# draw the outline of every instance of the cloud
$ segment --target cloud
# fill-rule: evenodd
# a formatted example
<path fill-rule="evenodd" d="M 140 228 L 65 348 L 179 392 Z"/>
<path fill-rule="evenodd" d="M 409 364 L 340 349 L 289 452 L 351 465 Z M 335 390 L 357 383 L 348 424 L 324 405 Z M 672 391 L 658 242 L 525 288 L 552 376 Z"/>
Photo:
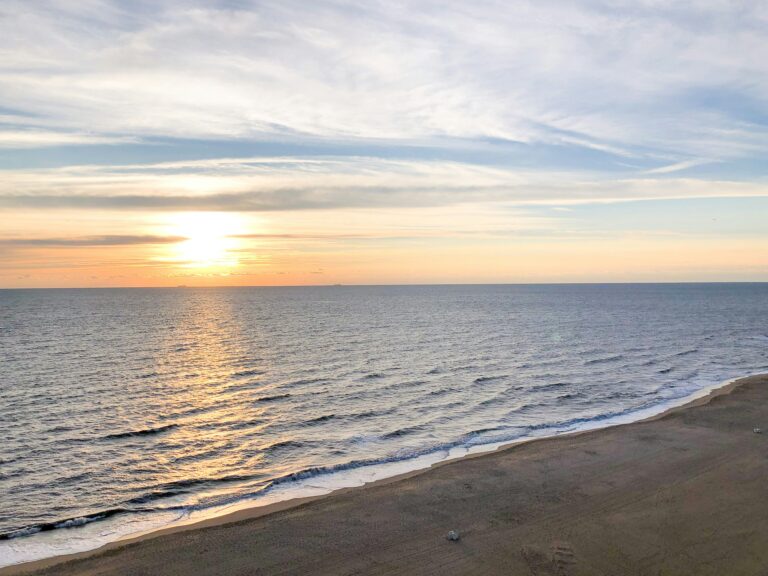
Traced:
<path fill-rule="evenodd" d="M 175 236 L 131 235 L 102 235 L 100 236 L 60 237 L 36 238 L 0 238 L 0 247 L 32 248 L 43 247 L 47 248 L 60 247 L 88 247 L 166 244 L 181 242 L 187 238 Z"/>
<path fill-rule="evenodd" d="M 279 3 L 178 0 L 147 4 L 103 0 L 82 2 L 7 0 L 0 18 L 1 105 L 45 121 L 49 130 L 93 131 L 103 135 L 226 139 L 433 142 L 447 139 L 474 140 L 490 139 L 594 149 L 618 155 L 666 158 L 672 162 L 691 156 L 732 157 L 761 154 L 768 142 L 763 103 L 768 95 L 768 17 L 760 1 L 742 1 L 737 8 L 717 1 L 697 4 L 617 1 L 477 2 L 423 0 L 353 5 L 344 2 L 287 0 Z M 701 99 L 698 94 L 737 92 L 740 98 Z M 744 99 L 758 103 L 753 112 L 745 115 Z"/>
<path fill-rule="evenodd" d="M 711 163 L 712 163 L 712 160 L 704 159 L 692 159 L 663 166 L 645 171 L 646 174 L 666 174 L 686 170 L 690 168 Z"/>
<path fill-rule="evenodd" d="M 31 130 L 0 130 L 0 149 L 5 148 L 15 149 L 38 148 L 71 145 L 103 145 L 127 143 L 136 141 L 126 137 L 113 137 L 70 132 L 62 132 Z"/>
<path fill-rule="evenodd" d="M 426 186 L 417 188 L 383 187 L 281 188 L 238 193 L 199 195 L 76 195 L 0 195 L 0 207 L 7 208 L 184 211 L 227 211 L 260 212 L 314 210 L 347 208 L 418 207 L 441 206 L 475 202 L 517 204 L 574 204 L 662 199 L 768 196 L 768 186 L 734 181 L 705 181 L 690 179 L 660 181 L 639 179 L 607 182 L 564 182 L 558 185 L 505 185 L 477 187 L 471 186 L 434 187 Z"/>
<path fill-rule="evenodd" d="M 0 208 L 15 208 L 174 211 L 229 211 L 264 212 L 314 210 L 345 208 L 426 207 L 451 206 L 471 203 L 542 204 L 567 204 L 628 201 L 633 200 L 720 197 L 768 196 L 768 186 L 760 182 L 669 177 L 670 168 L 657 175 L 641 172 L 610 178 L 595 172 L 521 170 L 441 161 L 399 161 L 374 158 L 237 158 L 119 166 L 78 166 L 49 170 L 6 170 L 0 183 Z"/>

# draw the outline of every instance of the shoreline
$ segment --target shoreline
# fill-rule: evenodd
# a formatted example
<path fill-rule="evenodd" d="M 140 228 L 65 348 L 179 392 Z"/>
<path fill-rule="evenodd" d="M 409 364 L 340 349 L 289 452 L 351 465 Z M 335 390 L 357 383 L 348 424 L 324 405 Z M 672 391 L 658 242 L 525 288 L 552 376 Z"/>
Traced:
<path fill-rule="evenodd" d="M 466 450 L 464 454 L 446 457 L 427 466 L 388 476 L 358 485 L 337 488 L 323 494 L 301 497 L 294 497 L 267 504 L 256 504 L 252 499 L 225 507 L 230 511 L 205 518 L 185 520 L 175 524 L 125 536 L 90 550 L 40 559 L 11 565 L 0 568 L 0 576 L 10 576 L 47 568 L 75 560 L 83 560 L 140 543 L 175 534 L 197 532 L 202 530 L 260 519 L 269 522 L 268 516 L 304 507 L 313 503 L 343 496 L 352 493 L 360 493 L 425 475 L 449 465 L 455 465 L 475 459 L 489 459 L 526 447 L 576 438 L 586 435 L 597 435 L 629 426 L 661 420 L 695 407 L 708 405 L 715 398 L 728 395 L 743 385 L 755 380 L 768 379 L 767 374 L 754 374 L 735 378 L 705 387 L 679 399 L 681 403 L 664 408 L 663 402 L 658 408 L 662 411 L 656 414 L 627 421 L 610 422 L 617 418 L 609 418 L 601 425 L 539 437 L 526 437 L 515 440 L 474 446 L 475 451 Z M 619 419 L 646 411 L 653 411 L 655 407 L 640 409 L 618 417 Z"/>

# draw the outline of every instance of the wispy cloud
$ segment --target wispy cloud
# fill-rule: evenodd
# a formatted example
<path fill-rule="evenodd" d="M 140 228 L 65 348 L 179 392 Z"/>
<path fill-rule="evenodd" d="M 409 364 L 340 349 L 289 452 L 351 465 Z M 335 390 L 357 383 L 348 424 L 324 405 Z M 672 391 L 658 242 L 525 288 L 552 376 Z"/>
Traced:
<path fill-rule="evenodd" d="M 17 149 L 80 145 L 98 145 L 121 144 L 135 142 L 135 139 L 127 137 L 113 137 L 94 134 L 81 133 L 31 130 L 0 130 L 0 149 L 5 148 Z"/>
<path fill-rule="evenodd" d="M 49 170 L 6 170 L 0 183 L 0 208 L 55 208 L 124 210 L 227 211 L 265 212 L 349 208 L 416 207 L 445 206 L 469 203 L 544 204 L 571 204 L 653 199 L 768 196 L 768 185 L 759 182 L 666 177 L 684 166 L 669 166 L 653 174 L 641 172 L 621 178 L 607 178 L 599 173 L 522 170 L 440 161 L 395 161 L 372 158 L 288 158 L 223 159 L 122 166 L 83 166 Z"/>
<path fill-rule="evenodd" d="M 682 171 L 695 167 L 711 163 L 714 161 L 707 159 L 692 159 L 671 164 L 648 170 L 644 173 L 649 174 L 665 174 Z"/>
<path fill-rule="evenodd" d="M 122 246 L 164 244 L 183 242 L 187 238 L 175 236 L 133 235 L 103 235 L 98 236 L 50 237 L 18 237 L 6 238 L 0 237 L 0 247 L 30 248 L 79 247 Z"/>
<path fill-rule="evenodd" d="M 736 10 L 717 2 L 689 6 L 651 2 L 493 2 L 435 2 L 430 0 L 352 5 L 336 2 L 206 2 L 183 0 L 146 4 L 103 0 L 84 3 L 8 1 L 0 19 L 1 105 L 45 121 L 51 129 L 87 130 L 135 137 L 164 136 L 204 138 L 374 140 L 496 139 L 597 149 L 620 155 L 734 156 L 759 153 L 768 142 L 764 112 L 745 113 L 744 99 L 763 102 L 768 92 L 768 20 L 763 2 L 743 1 Z M 700 98 L 700 93 L 732 93 L 735 89 L 740 97 Z"/>

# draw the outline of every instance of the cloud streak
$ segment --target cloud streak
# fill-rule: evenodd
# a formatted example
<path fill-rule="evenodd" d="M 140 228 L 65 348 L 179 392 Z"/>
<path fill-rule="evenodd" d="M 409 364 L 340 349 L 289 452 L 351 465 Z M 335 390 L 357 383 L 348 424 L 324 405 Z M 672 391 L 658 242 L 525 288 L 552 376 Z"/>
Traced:
<path fill-rule="evenodd" d="M 135 139 L 124 137 L 120 138 L 83 133 L 72 132 L 29 130 L 0 130 L 0 149 L 18 149 L 41 148 L 61 146 L 84 145 L 100 145 L 121 144 L 135 142 Z"/>
<path fill-rule="evenodd" d="M 103 235 L 99 236 L 61 237 L 33 238 L 0 238 L 0 247 L 19 248 L 44 248 L 67 247 L 98 247 L 170 244 L 184 241 L 187 238 L 176 236 L 134 235 Z"/>
<path fill-rule="evenodd" d="M 6 170 L 0 185 L 0 207 L 9 209 L 28 208 L 49 209 L 179 211 L 228 211 L 261 212 L 398 207 L 407 208 L 447 206 L 471 203 L 541 204 L 566 204 L 616 202 L 649 199 L 768 196 L 768 185 L 759 182 L 672 177 L 666 175 L 693 166 L 687 163 L 611 178 L 592 172 L 542 172 L 436 161 L 392 161 L 373 158 L 349 158 L 305 159 L 295 158 L 222 159 L 121 166 L 83 166 L 52 170 Z"/>

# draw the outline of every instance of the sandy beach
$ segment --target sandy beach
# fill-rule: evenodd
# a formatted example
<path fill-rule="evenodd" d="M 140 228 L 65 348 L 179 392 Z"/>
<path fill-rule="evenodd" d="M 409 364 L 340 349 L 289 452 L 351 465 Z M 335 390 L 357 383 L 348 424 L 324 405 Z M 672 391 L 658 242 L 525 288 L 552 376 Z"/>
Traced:
<path fill-rule="evenodd" d="M 157 533 L 129 542 L 114 543 L 95 552 L 5 568 L 0 574 L 77 575 L 246 575 L 299 574 L 328 575 L 375 574 L 513 574 L 517 575 L 714 574 L 768 574 L 768 433 L 754 433 L 755 426 L 768 427 L 768 375 L 745 378 L 707 398 L 652 420 L 526 443 L 488 454 L 456 460 L 425 471 L 307 501 L 283 504 L 276 508 L 246 510 L 184 529 Z M 455 543 L 445 538 L 449 530 L 458 530 L 461 539 Z"/>

